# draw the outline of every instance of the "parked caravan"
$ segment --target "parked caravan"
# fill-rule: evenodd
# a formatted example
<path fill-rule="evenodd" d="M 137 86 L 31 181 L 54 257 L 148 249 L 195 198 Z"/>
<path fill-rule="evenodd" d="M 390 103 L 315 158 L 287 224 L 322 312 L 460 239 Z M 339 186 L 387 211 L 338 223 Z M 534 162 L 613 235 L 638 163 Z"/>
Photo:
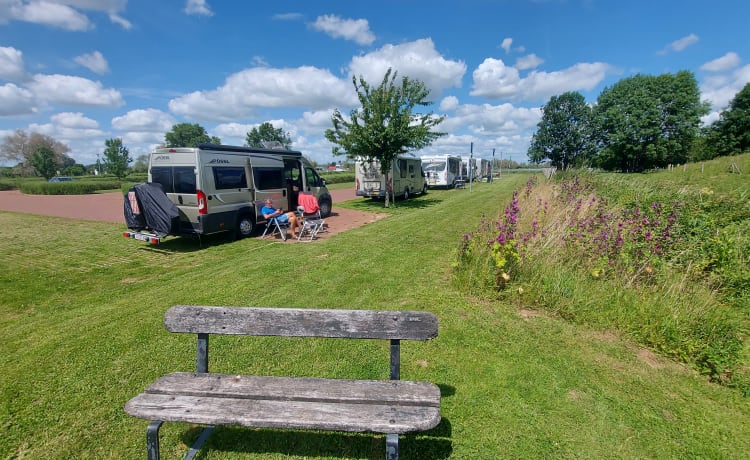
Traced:
<path fill-rule="evenodd" d="M 490 178 L 491 172 L 491 162 L 486 159 L 479 158 L 475 161 L 477 161 L 477 175 L 476 180 L 480 181 L 484 181 L 488 182 Z"/>
<path fill-rule="evenodd" d="M 130 228 L 123 236 L 156 243 L 165 233 L 172 235 L 205 235 L 220 232 L 233 232 L 240 238 L 251 235 L 259 224 L 266 222 L 259 210 L 267 198 L 272 199 L 276 207 L 289 211 L 296 210 L 298 193 L 302 191 L 314 194 L 318 200 L 323 218 L 329 216 L 332 208 L 332 200 L 323 180 L 298 150 L 266 149 L 210 144 L 199 144 L 193 148 L 157 148 L 150 155 L 148 177 L 148 182 L 158 184 L 179 213 L 179 218 L 168 232 L 157 234 L 148 228 Z M 135 202 L 126 204 L 134 204 L 141 213 L 144 203 Z M 140 220 L 131 217 L 128 221 L 136 222 Z"/>
<path fill-rule="evenodd" d="M 385 176 L 380 171 L 380 163 L 376 161 L 359 160 L 355 161 L 355 191 L 357 196 L 377 198 L 384 198 L 387 187 L 392 195 L 407 198 L 411 195 L 425 193 L 427 186 L 422 168 L 421 159 L 415 156 L 405 155 L 399 155 L 393 162 L 389 175 L 390 183 L 386 188 Z"/>
<path fill-rule="evenodd" d="M 427 156 L 421 156 L 422 168 L 425 174 L 428 187 L 446 187 L 452 188 L 456 186 L 456 180 L 461 174 L 461 160 L 460 156 L 455 156 L 447 155 Z"/>

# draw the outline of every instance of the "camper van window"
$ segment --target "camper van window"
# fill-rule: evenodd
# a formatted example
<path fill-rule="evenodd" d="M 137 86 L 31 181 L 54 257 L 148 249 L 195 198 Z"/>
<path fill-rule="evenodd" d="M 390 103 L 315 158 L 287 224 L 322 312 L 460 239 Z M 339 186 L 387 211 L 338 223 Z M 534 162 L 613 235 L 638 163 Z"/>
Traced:
<path fill-rule="evenodd" d="M 151 170 L 151 182 L 160 184 L 165 193 L 196 193 L 196 181 L 194 167 L 153 167 Z"/>
<path fill-rule="evenodd" d="M 257 189 L 264 190 L 285 188 L 284 179 L 284 170 L 280 168 L 257 167 L 253 169 L 254 181 Z"/>
<path fill-rule="evenodd" d="M 398 160 L 398 165 L 400 172 L 400 176 L 401 178 L 405 178 L 407 177 L 406 160 Z"/>
<path fill-rule="evenodd" d="M 311 168 L 305 168 L 306 181 L 307 187 L 318 187 L 322 185 L 320 182 L 320 176 Z"/>
<path fill-rule="evenodd" d="M 245 167 L 214 167 L 213 171 L 215 187 L 218 190 L 234 189 L 247 188 L 247 182 L 245 174 Z"/>

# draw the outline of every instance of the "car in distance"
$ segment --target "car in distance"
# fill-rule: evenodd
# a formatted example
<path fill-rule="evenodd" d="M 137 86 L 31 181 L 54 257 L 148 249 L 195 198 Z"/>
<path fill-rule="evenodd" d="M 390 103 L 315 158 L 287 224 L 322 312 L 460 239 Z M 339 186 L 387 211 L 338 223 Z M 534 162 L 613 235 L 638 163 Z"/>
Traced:
<path fill-rule="evenodd" d="M 58 177 L 54 177 L 50 178 L 48 182 L 66 182 L 73 181 L 73 179 L 72 177 L 60 176 L 56 176 Z"/>

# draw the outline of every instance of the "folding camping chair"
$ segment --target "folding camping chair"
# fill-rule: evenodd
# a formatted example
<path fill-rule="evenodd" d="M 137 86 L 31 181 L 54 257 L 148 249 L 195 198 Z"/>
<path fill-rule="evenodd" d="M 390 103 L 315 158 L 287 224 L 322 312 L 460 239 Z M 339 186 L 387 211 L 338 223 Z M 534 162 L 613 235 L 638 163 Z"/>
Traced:
<path fill-rule="evenodd" d="M 323 220 L 319 209 L 313 213 L 305 213 L 305 208 L 302 206 L 298 206 L 297 209 L 298 220 L 300 221 L 300 227 L 297 239 L 299 242 L 305 233 L 309 234 L 309 241 L 312 241 L 319 232 L 322 231 L 326 221 Z"/>
<path fill-rule="evenodd" d="M 283 241 L 286 241 L 286 230 L 288 230 L 290 226 L 290 222 L 288 220 L 285 222 L 278 222 L 277 217 L 272 217 L 274 218 L 267 219 L 266 226 L 262 235 L 260 236 L 264 239 L 270 228 L 271 232 L 268 236 L 274 236 L 277 231 L 279 232 Z"/>

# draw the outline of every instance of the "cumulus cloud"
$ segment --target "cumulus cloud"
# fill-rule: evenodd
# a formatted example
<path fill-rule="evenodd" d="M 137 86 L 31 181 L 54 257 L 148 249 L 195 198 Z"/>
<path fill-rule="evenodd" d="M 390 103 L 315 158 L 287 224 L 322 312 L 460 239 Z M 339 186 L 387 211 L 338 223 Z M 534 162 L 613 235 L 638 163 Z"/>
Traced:
<path fill-rule="evenodd" d="M 29 90 L 19 87 L 11 83 L 0 86 L 0 117 L 26 115 L 36 113 L 36 102 L 34 96 Z"/>
<path fill-rule="evenodd" d="M 39 99 L 48 102 L 83 106 L 116 107 L 123 105 L 122 95 L 116 89 L 104 89 L 101 83 L 80 77 L 54 74 L 50 75 L 39 74 L 34 76 L 28 87 Z"/>
<path fill-rule="evenodd" d="M 737 67 L 740 63 L 740 58 L 738 54 L 734 52 L 729 52 L 724 55 L 718 58 L 708 62 L 704 64 L 700 67 L 701 70 L 713 72 L 719 72 L 728 71 Z"/>
<path fill-rule="evenodd" d="M 84 31 L 92 29 L 94 25 L 87 15 L 81 11 L 89 10 L 107 13 L 111 21 L 125 29 L 131 29 L 130 21 L 117 14 L 126 8 L 127 0 L 11 0 L 0 1 L 0 23 L 12 21 L 22 21 L 70 31 Z"/>
<path fill-rule="evenodd" d="M 532 53 L 526 56 L 518 58 L 515 63 L 514 67 L 520 70 L 525 70 L 535 68 L 541 65 L 545 61 Z"/>
<path fill-rule="evenodd" d="M 17 82 L 26 78 L 26 73 L 24 69 L 24 65 L 21 51 L 11 47 L 0 47 L 0 79 Z"/>
<path fill-rule="evenodd" d="M 391 68 L 401 76 L 407 76 L 412 79 L 421 80 L 432 91 L 438 96 L 445 89 L 449 87 L 460 87 L 462 78 L 467 69 L 463 61 L 454 61 L 446 59 L 437 52 L 431 39 L 421 39 L 416 41 L 395 45 L 387 45 L 373 52 L 353 58 L 349 68 L 351 75 L 363 76 L 366 81 L 376 85 L 380 83 L 388 68 Z"/>
<path fill-rule="evenodd" d="M 197 91 L 174 99 L 169 102 L 169 108 L 174 113 L 198 120 L 229 121 L 245 118 L 252 115 L 258 108 L 281 108 L 300 107 L 318 109 L 323 109 L 341 105 L 348 106 L 356 103 L 356 95 L 350 83 L 334 76 L 329 71 L 307 66 L 295 68 L 278 69 L 270 68 L 252 68 L 234 74 L 228 77 L 224 85 L 212 91 Z"/>
<path fill-rule="evenodd" d="M 459 101 L 457 97 L 453 96 L 447 96 L 440 102 L 439 107 L 440 111 L 448 111 L 455 110 L 459 105 Z"/>
<path fill-rule="evenodd" d="M 175 119 L 169 114 L 157 109 L 139 109 L 132 110 L 121 116 L 113 118 L 111 122 L 112 127 L 117 130 L 122 131 L 153 132 L 162 133 L 169 132 L 175 123 Z"/>
<path fill-rule="evenodd" d="M 505 50 L 506 53 L 509 53 L 511 50 L 513 39 L 509 37 L 504 39 L 503 40 L 500 46 L 500 47 Z"/>
<path fill-rule="evenodd" d="M 211 16 L 214 14 L 205 0 L 186 0 L 186 6 L 184 12 L 189 15 L 196 15 Z"/>
<path fill-rule="evenodd" d="M 29 131 L 42 133 L 48 135 L 65 143 L 69 143 L 72 140 L 79 140 L 83 138 L 92 138 L 104 135 L 103 131 L 99 129 L 98 123 L 94 120 L 89 118 L 78 112 L 63 112 L 54 115 L 50 118 L 51 122 L 46 124 L 30 124 Z"/>
<path fill-rule="evenodd" d="M 672 42 L 659 52 L 658 54 L 666 54 L 670 52 L 681 52 L 689 46 L 699 41 L 699 37 L 692 33 L 688 35 Z"/>
<path fill-rule="evenodd" d="M 93 27 L 87 16 L 79 12 L 72 7 L 66 4 L 49 1 L 33 1 L 29 2 L 17 2 L 10 9 L 10 13 L 11 19 L 54 27 L 72 31 L 84 31 Z"/>
<path fill-rule="evenodd" d="M 99 51 L 93 51 L 95 52 L 78 56 L 74 58 L 74 61 L 80 65 L 87 68 L 93 72 L 101 75 L 109 72 L 108 62 Z"/>
<path fill-rule="evenodd" d="M 370 30 L 368 21 L 364 19 L 345 19 L 335 15 L 324 15 L 319 17 L 310 25 L 314 29 L 323 32 L 334 38 L 343 38 L 347 40 L 351 40 L 361 45 L 368 45 L 374 42 L 376 37 Z"/>
<path fill-rule="evenodd" d="M 702 98 L 710 103 L 714 111 L 720 111 L 727 107 L 729 103 L 744 86 L 750 82 L 750 65 L 746 65 L 724 74 L 712 75 L 704 79 L 700 86 Z"/>
<path fill-rule="evenodd" d="M 486 97 L 490 99 L 503 99 L 530 101 L 538 101 L 545 100 L 554 95 L 569 91 L 590 90 L 600 83 L 608 74 L 615 71 L 610 65 L 598 62 L 594 63 L 579 63 L 569 68 L 553 72 L 531 72 L 527 77 L 522 77 L 517 69 L 506 65 L 501 59 L 486 58 L 473 73 L 474 84 L 470 95 L 475 96 Z"/>

